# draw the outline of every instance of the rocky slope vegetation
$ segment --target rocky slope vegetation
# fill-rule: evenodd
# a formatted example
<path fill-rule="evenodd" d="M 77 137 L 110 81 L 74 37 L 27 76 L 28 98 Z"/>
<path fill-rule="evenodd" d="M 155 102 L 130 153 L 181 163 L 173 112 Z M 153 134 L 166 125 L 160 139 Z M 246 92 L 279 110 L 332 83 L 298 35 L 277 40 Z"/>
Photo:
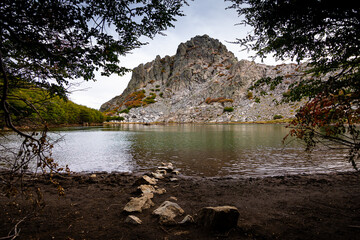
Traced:
<path fill-rule="evenodd" d="M 223 44 L 205 35 L 195 37 L 186 42 L 179 44 L 176 55 L 162 58 L 158 55 L 154 61 L 140 65 L 133 69 L 132 77 L 125 91 L 119 96 L 115 97 L 101 106 L 100 110 L 110 115 L 118 115 L 124 117 L 124 122 L 139 122 L 143 123 L 154 122 L 163 122 L 168 123 L 172 122 L 185 123 L 212 122 L 243 122 L 265 120 L 270 120 L 282 117 L 289 118 L 294 116 L 300 104 L 278 104 L 292 82 L 298 80 L 294 76 L 300 66 L 293 64 L 286 64 L 275 66 L 270 66 L 245 60 L 238 61 L 232 52 L 228 51 Z M 267 86 L 260 89 L 250 91 L 249 88 L 255 81 L 265 77 L 275 77 L 281 75 L 285 76 L 284 81 L 276 87 Z"/>

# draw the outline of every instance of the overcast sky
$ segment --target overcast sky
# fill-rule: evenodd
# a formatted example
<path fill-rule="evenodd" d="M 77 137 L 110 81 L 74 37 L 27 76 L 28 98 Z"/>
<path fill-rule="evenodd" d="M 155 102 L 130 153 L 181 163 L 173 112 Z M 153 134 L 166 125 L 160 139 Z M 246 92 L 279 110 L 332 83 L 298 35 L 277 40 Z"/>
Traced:
<path fill-rule="evenodd" d="M 250 53 L 241 50 L 239 45 L 227 43 L 246 36 L 251 29 L 247 28 L 242 25 L 235 25 L 241 21 L 234 9 L 225 10 L 231 3 L 220 0 L 197 0 L 193 1 L 189 1 L 190 6 L 185 6 L 183 10 L 186 16 L 180 18 L 174 23 L 175 27 L 164 32 L 166 36 L 157 35 L 153 40 L 146 40 L 149 44 L 133 51 L 125 57 L 121 58 L 121 65 L 131 69 L 142 63 L 153 61 L 158 54 L 162 57 L 175 55 L 177 47 L 181 42 L 185 42 L 196 35 L 202 35 L 206 34 L 213 38 L 220 40 L 228 49 L 234 53 L 238 60 L 245 59 L 249 59 Z M 97 75 L 97 82 L 84 82 L 70 90 L 73 90 L 69 99 L 78 104 L 84 105 L 92 108 L 99 109 L 102 104 L 114 97 L 121 94 L 126 87 L 131 77 L 131 72 L 122 77 L 115 75 L 108 77 Z M 269 64 L 277 64 L 273 59 L 269 59 L 263 62 Z"/>

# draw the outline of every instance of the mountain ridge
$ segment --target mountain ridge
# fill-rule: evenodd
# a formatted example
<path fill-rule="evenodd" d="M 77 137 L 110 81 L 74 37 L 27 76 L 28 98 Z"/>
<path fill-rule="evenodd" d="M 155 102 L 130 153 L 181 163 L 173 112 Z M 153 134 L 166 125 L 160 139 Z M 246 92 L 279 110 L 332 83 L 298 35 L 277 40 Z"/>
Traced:
<path fill-rule="evenodd" d="M 294 64 L 285 64 L 274 66 L 260 64 L 246 60 L 239 60 L 219 41 L 206 35 L 194 37 L 188 41 L 179 45 L 174 56 L 156 57 L 153 61 L 140 65 L 133 69 L 131 80 L 122 94 L 113 98 L 101 106 L 100 110 L 110 115 L 120 115 L 128 122 L 177 122 L 181 123 L 204 122 L 243 122 L 248 121 L 271 120 L 275 115 L 287 118 L 293 117 L 300 104 L 278 104 L 283 94 L 291 83 L 298 80 L 294 73 L 298 70 L 299 66 Z M 265 77 L 276 77 L 282 75 L 289 76 L 278 87 L 272 89 L 268 86 L 252 91 L 247 90 L 255 81 Z"/>

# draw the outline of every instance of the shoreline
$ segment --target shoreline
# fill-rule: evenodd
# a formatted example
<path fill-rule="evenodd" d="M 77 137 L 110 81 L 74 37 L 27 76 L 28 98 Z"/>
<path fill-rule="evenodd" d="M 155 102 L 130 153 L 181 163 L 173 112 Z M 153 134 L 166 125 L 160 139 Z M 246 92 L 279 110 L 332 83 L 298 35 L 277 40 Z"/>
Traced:
<path fill-rule="evenodd" d="M 166 126 L 171 125 L 211 125 L 232 124 L 240 124 L 238 125 L 245 124 L 285 124 L 289 123 L 292 119 L 285 119 L 281 120 L 272 120 L 248 122 L 151 122 L 147 123 L 137 122 L 104 122 L 103 125 L 153 125 L 162 125 Z"/>
<path fill-rule="evenodd" d="M 285 124 L 289 123 L 292 119 L 281 119 L 279 120 L 256 121 L 254 122 L 183 122 L 185 123 L 179 122 L 152 122 L 148 123 L 134 122 L 105 122 L 101 123 L 81 124 L 68 124 L 54 125 L 48 126 L 50 132 L 51 131 L 61 128 L 65 128 L 88 127 L 97 127 L 127 125 L 146 125 L 144 126 L 157 125 L 167 126 L 176 125 L 210 125 L 233 124 L 261 124 Z M 44 128 L 34 128 L 27 126 L 16 126 L 19 130 L 24 131 L 39 131 Z M 0 132 L 12 132 L 14 131 L 6 127 L 2 127 L 4 128 L 0 128 Z"/>
<path fill-rule="evenodd" d="M 157 239 L 272 239 L 356 239 L 360 233 L 360 172 L 352 172 L 321 174 L 307 174 L 258 178 L 230 178 L 226 177 L 216 178 L 192 177 L 179 175 L 176 182 L 167 177 L 158 181 L 156 186 L 166 189 L 166 193 L 153 195 L 154 206 L 139 213 L 134 214 L 144 222 L 137 226 L 125 223 L 126 215 L 122 210 L 131 197 L 136 197 L 136 182 L 145 173 L 78 173 L 73 175 L 53 176 L 65 190 L 65 196 L 59 197 L 54 186 L 41 177 L 24 181 L 25 187 L 38 187 L 42 190 L 46 205 L 18 226 L 21 231 L 19 239 Z M 158 219 L 151 214 L 162 202 L 172 198 L 186 213 L 175 221 L 180 221 L 187 214 L 195 216 L 202 207 L 231 205 L 239 209 L 240 215 L 236 228 L 226 233 L 221 233 L 205 230 L 195 224 L 167 226 L 159 224 Z M 0 237 L 6 236 L 15 223 L 31 212 L 31 203 L 22 198 L 10 199 L 0 195 L 0 206 L 3 212 L 0 216 Z"/>

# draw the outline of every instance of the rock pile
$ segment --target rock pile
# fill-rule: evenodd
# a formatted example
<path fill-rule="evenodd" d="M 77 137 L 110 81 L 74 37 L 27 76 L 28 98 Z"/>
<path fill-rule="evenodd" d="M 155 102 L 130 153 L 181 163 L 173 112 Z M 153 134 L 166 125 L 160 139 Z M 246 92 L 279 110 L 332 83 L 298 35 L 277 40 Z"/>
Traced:
<path fill-rule="evenodd" d="M 148 209 L 154 206 L 152 199 L 154 198 L 154 194 L 162 194 L 166 193 L 166 189 L 160 188 L 156 185 L 159 180 L 164 179 L 167 174 L 170 179 L 174 179 L 173 175 L 177 175 L 180 173 L 174 170 L 172 163 L 164 163 L 155 171 L 148 175 L 152 176 L 145 175 L 138 179 L 133 185 L 138 187 L 134 192 L 140 194 L 140 196 L 131 198 L 129 202 L 124 207 L 123 211 L 128 214 L 139 212 L 140 213 L 144 210 Z M 177 224 L 174 218 L 183 214 L 184 210 L 180 208 L 177 204 L 169 201 L 165 201 L 160 207 L 153 211 L 153 215 L 158 216 L 160 224 L 168 225 Z M 137 217 L 133 215 L 129 215 L 126 219 L 125 222 L 137 225 L 143 222 Z"/>
<path fill-rule="evenodd" d="M 180 216 L 184 215 L 185 211 L 176 203 L 177 197 L 170 197 L 152 211 L 152 215 L 156 217 L 160 225 L 168 226 L 196 224 L 212 231 L 225 232 L 237 226 L 239 216 L 239 212 L 237 208 L 233 206 L 228 206 L 206 207 L 200 210 L 195 216 L 187 215 L 180 221 L 178 221 Z M 128 215 L 124 222 L 135 225 L 142 225 L 142 220 L 133 214 L 142 212 L 155 206 L 152 200 L 155 194 L 166 194 L 166 189 L 158 187 L 156 184 L 167 177 L 170 181 L 174 181 L 176 175 L 181 174 L 177 171 L 176 171 L 171 163 L 163 163 L 155 172 L 149 173 L 152 177 L 145 175 L 138 179 L 133 185 L 137 187 L 135 193 L 140 196 L 131 198 L 122 210 Z"/>

